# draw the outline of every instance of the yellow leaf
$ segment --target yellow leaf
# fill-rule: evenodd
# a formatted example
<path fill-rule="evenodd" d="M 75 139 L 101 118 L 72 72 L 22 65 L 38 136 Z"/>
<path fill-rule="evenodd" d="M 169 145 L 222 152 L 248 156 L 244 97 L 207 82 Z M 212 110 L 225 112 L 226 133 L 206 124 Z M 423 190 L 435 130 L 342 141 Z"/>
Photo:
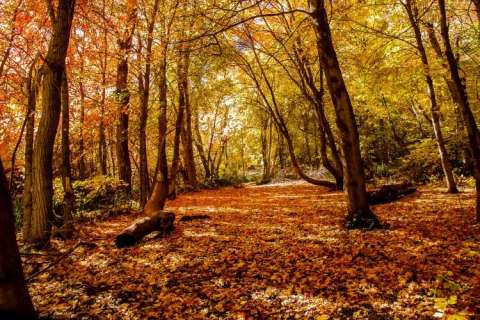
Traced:
<path fill-rule="evenodd" d="M 329 318 L 329 316 L 327 315 L 321 315 L 317 317 L 316 316 L 316 320 L 328 320 Z"/>
<path fill-rule="evenodd" d="M 445 310 L 448 305 L 448 302 L 446 298 L 436 298 L 434 299 L 435 303 L 435 308 L 439 310 Z"/>
<path fill-rule="evenodd" d="M 448 304 L 453 305 L 457 303 L 457 296 L 455 295 L 451 295 L 453 296 L 450 296 L 448 300 Z"/>

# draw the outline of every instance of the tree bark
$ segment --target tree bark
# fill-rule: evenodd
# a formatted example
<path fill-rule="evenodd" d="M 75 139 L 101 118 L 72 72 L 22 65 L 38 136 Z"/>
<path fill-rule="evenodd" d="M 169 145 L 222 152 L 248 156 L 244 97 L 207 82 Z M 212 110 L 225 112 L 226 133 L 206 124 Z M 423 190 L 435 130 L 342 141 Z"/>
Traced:
<path fill-rule="evenodd" d="M 36 61 L 34 61 L 30 67 L 29 74 L 25 84 L 25 92 L 27 96 L 27 112 L 26 114 L 27 118 L 25 138 L 25 153 L 24 157 L 25 167 L 25 172 L 24 189 L 22 199 L 22 208 L 23 216 L 22 231 L 23 239 L 29 239 L 31 227 L 32 205 L 32 163 L 33 155 L 34 133 L 35 111 L 36 107 L 37 89 L 38 84 L 36 79 L 35 70 Z"/>
<path fill-rule="evenodd" d="M 414 32 L 417 45 L 416 47 L 420 56 L 423 67 L 424 76 L 428 91 L 431 107 L 431 119 L 434 132 L 439 152 L 441 164 L 447 185 L 447 189 L 449 193 L 457 193 L 458 191 L 453 174 L 451 162 L 450 162 L 441 129 L 440 120 L 440 108 L 437 102 L 433 80 L 431 76 L 429 62 L 423 42 L 422 36 L 418 21 L 418 12 L 415 4 L 415 0 L 406 0 L 404 6 L 407 12 L 410 23 Z"/>
<path fill-rule="evenodd" d="M 107 159 L 108 151 L 106 142 L 105 125 L 105 113 L 106 91 L 106 83 L 107 61 L 108 56 L 107 27 L 105 19 L 103 25 L 104 30 L 103 39 L 103 54 L 100 63 L 102 75 L 101 86 L 100 114 L 98 130 L 99 140 L 98 148 L 99 170 L 102 175 L 107 175 Z M 102 13 L 104 17 L 106 10 L 105 0 L 102 0 Z"/>
<path fill-rule="evenodd" d="M 200 131 L 199 126 L 198 112 L 197 111 L 194 123 L 195 140 L 194 138 L 194 140 L 196 148 L 201 160 L 201 162 L 205 172 L 205 180 L 209 180 L 211 176 L 211 174 L 208 161 L 203 144 L 203 143 Z"/>
<path fill-rule="evenodd" d="M 116 150 L 118 174 L 120 179 L 124 181 L 128 185 L 127 190 L 131 192 L 132 177 L 130 156 L 128 142 L 129 114 L 129 110 L 130 93 L 128 89 L 128 60 L 137 19 L 136 5 L 136 1 L 128 1 L 128 18 L 124 32 L 121 38 L 117 39 L 119 56 L 119 60 L 117 66 L 116 91 L 117 107 L 116 142 Z"/>
<path fill-rule="evenodd" d="M 85 106 L 85 94 L 83 82 L 81 79 L 79 82 L 80 104 L 80 129 L 79 127 L 80 132 L 79 139 L 79 153 L 78 168 L 79 178 L 82 179 L 86 178 L 86 168 L 85 155 L 84 132 Z M 83 77 L 84 72 L 83 61 L 83 56 L 80 57 L 81 61 L 81 77 Z"/>
<path fill-rule="evenodd" d="M 470 107 L 466 90 L 462 82 L 460 77 L 458 65 L 452 50 L 449 35 L 445 4 L 445 0 L 438 0 L 438 4 L 440 16 L 440 22 L 441 34 L 445 50 L 445 54 L 448 64 L 451 78 L 455 86 L 459 100 L 459 104 L 462 112 L 467 131 L 470 147 L 474 162 L 474 175 L 476 186 L 476 218 L 477 222 L 480 222 L 480 140 L 479 131 L 474 116 Z"/>
<path fill-rule="evenodd" d="M 30 298 L 24 277 L 18 247 L 16 242 L 15 221 L 6 178 L 3 170 L 3 166 L 0 160 L 0 246 L 2 249 L 0 251 L 0 318 L 5 319 L 36 319 L 37 316 Z"/>
<path fill-rule="evenodd" d="M 44 64 L 41 71 L 43 76 L 42 85 L 42 115 L 40 119 L 33 152 L 32 189 L 33 208 L 32 215 L 32 226 L 28 242 L 40 247 L 48 244 L 51 232 L 52 198 L 53 194 L 52 177 L 52 162 L 53 148 L 61 111 L 61 96 L 60 91 L 62 79 L 65 68 L 65 59 L 69 42 L 71 25 L 74 11 L 75 0 L 59 0 L 56 16 L 52 14 L 53 30 Z"/>
<path fill-rule="evenodd" d="M 343 156 L 344 184 L 347 195 L 348 205 L 347 228 L 362 228 L 371 229 L 377 227 L 381 227 L 379 220 L 371 210 L 369 206 L 365 180 L 365 176 L 361 157 L 358 130 L 354 113 L 350 98 L 345 84 L 333 44 L 327 15 L 324 0 L 312 0 L 313 10 L 312 15 L 318 36 L 318 47 L 320 55 L 321 64 L 325 72 L 327 83 L 332 100 L 335 109 L 337 126 L 340 133 Z"/>
<path fill-rule="evenodd" d="M 183 156 L 186 172 L 186 178 L 185 184 L 192 188 L 196 188 L 197 184 L 196 171 L 194 159 L 193 149 L 192 126 L 192 113 L 189 94 L 189 83 L 188 79 L 190 60 L 190 54 L 187 48 L 183 48 L 179 58 L 182 59 L 181 67 L 178 74 L 179 108 L 184 108 L 184 118 L 181 135 L 183 147 Z"/>
<path fill-rule="evenodd" d="M 140 180 L 140 206 L 144 207 L 150 194 L 150 182 L 148 168 L 148 161 L 146 141 L 146 128 L 148 117 L 148 110 L 150 91 L 151 60 L 152 56 L 153 35 L 159 3 L 159 0 L 155 0 L 153 5 L 152 14 L 148 23 L 145 62 L 145 70 L 143 76 L 143 82 L 140 78 L 140 82 L 143 90 L 139 91 L 141 95 L 139 132 L 140 156 L 139 166 L 140 168 L 139 172 Z"/>
<path fill-rule="evenodd" d="M 62 155 L 62 166 L 61 170 L 63 191 L 64 191 L 62 208 L 63 206 L 63 216 L 62 227 L 57 232 L 62 238 L 67 239 L 71 238 L 74 232 L 73 221 L 73 213 L 75 200 L 73 190 L 72 182 L 70 149 L 69 130 L 69 102 L 68 81 L 66 73 L 62 77 L 61 97 L 62 113 L 62 129 L 61 133 Z"/>

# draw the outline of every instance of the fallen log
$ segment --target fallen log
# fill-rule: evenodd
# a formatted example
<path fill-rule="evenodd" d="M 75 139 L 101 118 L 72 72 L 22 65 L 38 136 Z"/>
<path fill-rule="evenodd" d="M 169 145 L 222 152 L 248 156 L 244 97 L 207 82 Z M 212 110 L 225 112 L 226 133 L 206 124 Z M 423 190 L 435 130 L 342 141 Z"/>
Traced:
<path fill-rule="evenodd" d="M 414 193 L 417 189 L 409 182 L 405 182 L 405 183 L 385 185 L 380 188 L 379 190 L 375 191 L 368 191 L 369 204 L 374 205 L 387 203 L 396 201 L 405 196 Z"/>
<path fill-rule="evenodd" d="M 137 220 L 132 224 L 121 232 L 116 238 L 115 243 L 118 248 L 120 248 L 134 245 L 138 242 L 144 237 L 152 232 L 156 231 L 160 231 L 162 235 L 169 234 L 174 228 L 174 224 L 175 216 L 173 212 L 158 211 L 153 213 L 149 216 Z"/>

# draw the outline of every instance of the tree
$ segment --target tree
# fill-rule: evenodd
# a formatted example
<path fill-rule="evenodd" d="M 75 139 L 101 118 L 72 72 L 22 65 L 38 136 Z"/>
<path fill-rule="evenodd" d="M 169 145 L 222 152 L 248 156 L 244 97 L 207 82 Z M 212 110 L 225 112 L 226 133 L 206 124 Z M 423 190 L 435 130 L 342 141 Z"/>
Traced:
<path fill-rule="evenodd" d="M 129 120 L 129 111 L 130 93 L 128 87 L 128 61 L 134 33 L 137 21 L 137 14 L 136 1 L 127 1 L 127 9 L 124 29 L 117 39 L 118 49 L 118 59 L 116 81 L 116 87 L 117 113 L 116 136 L 116 152 L 118 172 L 120 179 L 127 183 L 129 191 L 131 188 L 131 167 L 128 136 Z"/>
<path fill-rule="evenodd" d="M 428 93 L 430 101 L 431 113 L 431 120 L 433 129 L 437 143 L 442 167 L 447 185 L 448 191 L 450 193 L 457 193 L 458 191 L 455 180 L 453 175 L 452 166 L 449 158 L 447 152 L 444 139 L 441 128 L 440 121 L 440 108 L 438 104 L 433 81 L 431 74 L 430 67 L 426 51 L 423 42 L 421 31 L 419 25 L 418 10 L 414 0 L 407 0 L 403 4 L 406 10 L 411 25 L 414 32 L 417 45 L 416 47 L 420 56 L 424 72 L 425 82 L 427 85 Z"/>
<path fill-rule="evenodd" d="M 140 121 L 139 125 L 140 163 L 139 167 L 140 185 L 140 206 L 143 207 L 147 200 L 150 193 L 150 186 L 148 167 L 146 139 L 146 127 L 148 116 L 148 108 L 150 92 L 150 85 L 151 65 L 153 40 L 153 33 L 155 25 L 157 13 L 159 5 L 159 0 L 155 0 L 153 6 L 151 15 L 148 20 L 146 49 L 145 60 L 145 72 L 139 78 L 140 88 L 141 86 L 140 95 Z"/>
<path fill-rule="evenodd" d="M 451 78 L 455 86 L 455 87 L 459 101 L 458 101 L 462 112 L 467 131 L 470 149 L 473 156 L 474 166 L 474 174 L 476 189 L 476 216 L 477 222 L 480 222 L 480 134 L 473 114 L 469 104 L 467 93 L 459 73 L 458 63 L 453 53 L 451 46 L 449 34 L 449 30 L 446 11 L 445 0 L 438 0 L 438 6 L 440 17 L 440 23 L 441 35 L 444 46 L 445 56 L 448 63 Z"/>
<path fill-rule="evenodd" d="M 25 155 L 24 153 L 25 170 L 24 191 L 22 197 L 22 209 L 23 217 L 22 234 L 24 239 L 30 239 L 32 208 L 32 163 L 33 155 L 34 133 L 35 114 L 37 94 L 38 88 L 37 77 L 35 68 L 37 63 L 37 59 L 35 59 L 30 66 L 28 76 L 25 80 L 24 90 L 27 97 L 27 107 L 26 116 L 27 118 L 25 140 Z"/>
<path fill-rule="evenodd" d="M 37 319 L 36 314 L 28 292 L 23 273 L 20 256 L 16 240 L 14 217 L 6 178 L 4 172 L 2 162 L 0 162 L 0 245 L 2 249 L 0 252 L 0 268 L 2 277 L 0 279 L 0 317 L 3 319 Z"/>
<path fill-rule="evenodd" d="M 61 169 L 63 192 L 64 190 L 62 209 L 63 213 L 62 220 L 62 226 L 58 233 L 64 238 L 70 238 L 73 234 L 73 214 L 75 201 L 75 197 L 73 192 L 70 153 L 70 141 L 69 137 L 70 131 L 70 119 L 69 114 L 70 110 L 69 101 L 69 89 L 67 75 L 65 72 L 62 81 L 61 93 L 62 123 L 61 139 L 62 149 L 62 165 Z"/>
<path fill-rule="evenodd" d="M 43 246 L 48 243 L 51 231 L 52 201 L 53 191 L 52 182 L 53 178 L 52 157 L 54 144 L 61 111 L 61 87 L 62 79 L 65 69 L 65 63 L 75 5 L 75 0 L 60 0 L 56 9 L 53 2 L 48 1 L 48 10 L 53 26 L 53 32 L 41 71 L 42 79 L 42 113 L 39 123 L 34 145 L 32 179 L 32 196 L 33 202 L 32 211 L 31 232 L 27 241 L 38 246 Z"/>
<path fill-rule="evenodd" d="M 346 227 L 350 228 L 367 228 L 369 229 L 381 226 L 379 220 L 371 210 L 368 201 L 368 195 L 366 191 L 365 175 L 361 157 L 358 129 L 351 101 L 346 87 L 333 44 L 324 0 L 315 0 L 310 2 L 313 7 L 312 16 L 314 20 L 318 38 L 318 43 L 319 57 L 325 74 L 328 87 L 335 110 L 337 127 L 340 133 L 343 159 L 344 184 L 348 202 L 348 214 Z"/>

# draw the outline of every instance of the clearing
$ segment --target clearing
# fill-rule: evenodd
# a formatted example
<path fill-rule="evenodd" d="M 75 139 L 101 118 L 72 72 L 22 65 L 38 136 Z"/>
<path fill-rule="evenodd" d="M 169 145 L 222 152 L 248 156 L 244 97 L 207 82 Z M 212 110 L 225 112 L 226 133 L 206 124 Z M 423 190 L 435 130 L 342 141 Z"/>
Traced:
<path fill-rule="evenodd" d="M 480 226 L 470 224 L 474 219 L 474 193 L 469 191 L 454 196 L 432 187 L 426 188 L 395 203 L 375 206 L 374 210 L 384 222 L 390 223 L 390 229 L 367 232 L 345 230 L 342 226 L 345 205 L 344 194 L 301 183 L 285 184 L 201 191 L 182 195 L 167 204 L 167 209 L 176 213 L 176 230 L 164 240 L 150 236 L 132 248 L 116 249 L 113 242 L 116 234 L 139 216 L 125 215 L 83 224 L 79 230 L 79 240 L 93 242 L 96 246 L 81 245 L 65 258 L 30 281 L 29 286 L 35 306 L 42 316 L 57 319 L 350 319 L 426 319 L 447 317 L 455 314 L 457 320 L 480 314 Z M 26 277 L 59 258 L 49 250 L 48 255 L 23 256 Z M 211 219 L 180 222 L 180 218 L 187 214 L 208 214 Z M 75 245 L 75 241 L 63 242 L 55 240 L 52 247 L 63 252 Z"/>

